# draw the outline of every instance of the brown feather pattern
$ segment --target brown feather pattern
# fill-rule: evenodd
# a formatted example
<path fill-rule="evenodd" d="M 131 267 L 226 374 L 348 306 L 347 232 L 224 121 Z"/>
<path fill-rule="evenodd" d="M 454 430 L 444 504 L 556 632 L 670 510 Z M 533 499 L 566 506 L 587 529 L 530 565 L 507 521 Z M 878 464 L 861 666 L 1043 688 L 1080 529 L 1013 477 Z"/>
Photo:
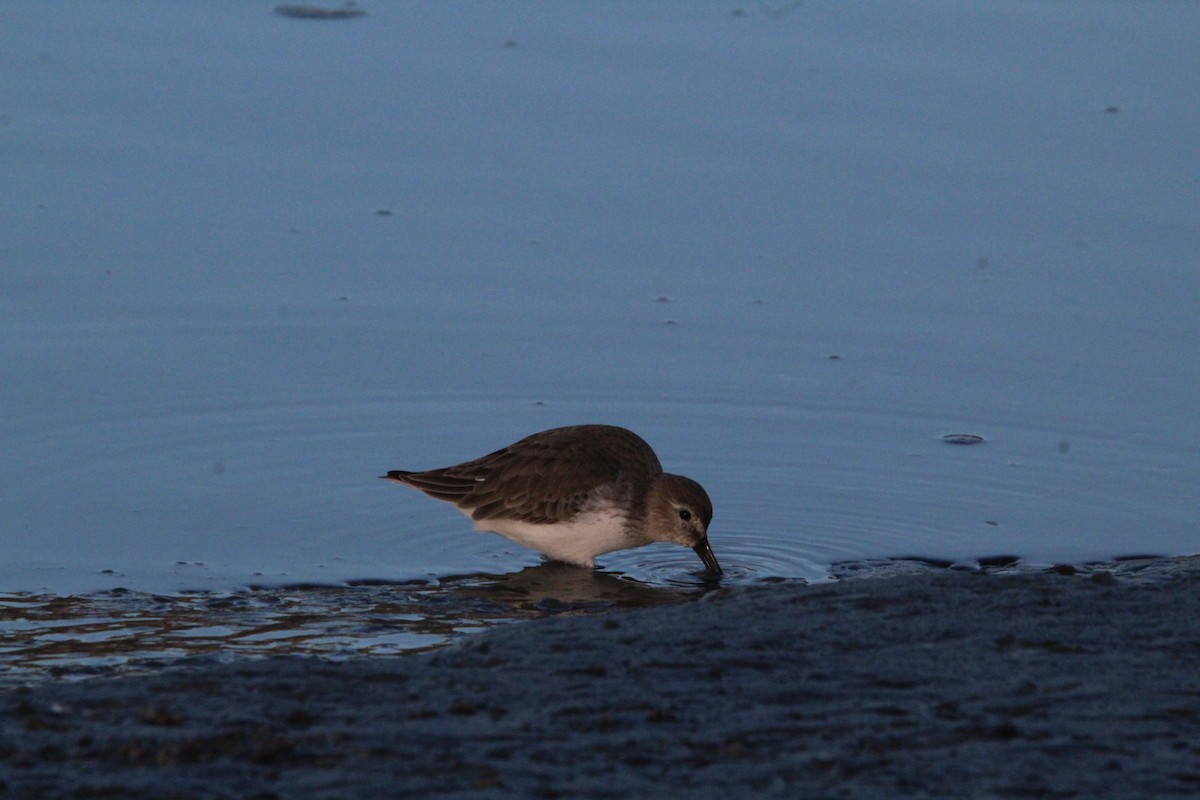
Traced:
<path fill-rule="evenodd" d="M 649 478 L 662 473 L 662 465 L 650 446 L 639 436 L 623 428 L 601 425 L 581 425 L 542 431 L 478 459 L 443 468 L 419 472 L 393 471 L 384 476 L 418 489 L 432 497 L 452 503 L 469 512 L 474 520 L 509 519 L 545 524 L 569 520 L 600 494 L 639 507 L 641 498 L 630 496 L 636 486 L 644 486 Z"/>

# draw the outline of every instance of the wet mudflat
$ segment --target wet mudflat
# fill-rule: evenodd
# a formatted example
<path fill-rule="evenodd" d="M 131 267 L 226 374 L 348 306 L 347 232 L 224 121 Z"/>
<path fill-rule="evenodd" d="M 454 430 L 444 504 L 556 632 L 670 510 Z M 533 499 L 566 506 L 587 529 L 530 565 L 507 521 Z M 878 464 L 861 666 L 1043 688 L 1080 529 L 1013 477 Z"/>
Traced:
<path fill-rule="evenodd" d="M 1136 561 L 1096 568 L 997 573 L 901 564 L 887 577 L 808 585 L 764 585 L 712 591 L 689 603 L 592 615 L 564 616 L 491 630 L 435 652 L 398 658 L 289 657 L 216 663 L 193 659 L 145 676 L 55 683 L 0 694 L 0 784 L 12 797 L 330 797 L 444 793 L 480 797 L 655 796 L 723 797 L 732 791 L 782 797 L 1193 797 L 1200 788 L 1200 690 L 1194 680 L 1200 657 L 1200 562 L 1194 559 Z"/>

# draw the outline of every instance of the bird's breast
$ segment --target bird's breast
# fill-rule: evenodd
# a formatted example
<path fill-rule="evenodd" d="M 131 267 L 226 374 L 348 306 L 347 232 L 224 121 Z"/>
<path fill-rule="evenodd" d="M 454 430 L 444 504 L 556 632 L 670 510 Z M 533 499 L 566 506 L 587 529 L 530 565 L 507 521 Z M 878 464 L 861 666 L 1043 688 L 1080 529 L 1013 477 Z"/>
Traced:
<path fill-rule="evenodd" d="M 545 524 L 539 524 L 510 519 L 491 519 L 475 521 L 476 530 L 495 532 L 521 545 L 538 551 L 553 559 L 591 567 L 595 556 L 636 545 L 629 535 L 626 515 L 614 506 L 600 506 L 577 514 L 568 521 Z"/>

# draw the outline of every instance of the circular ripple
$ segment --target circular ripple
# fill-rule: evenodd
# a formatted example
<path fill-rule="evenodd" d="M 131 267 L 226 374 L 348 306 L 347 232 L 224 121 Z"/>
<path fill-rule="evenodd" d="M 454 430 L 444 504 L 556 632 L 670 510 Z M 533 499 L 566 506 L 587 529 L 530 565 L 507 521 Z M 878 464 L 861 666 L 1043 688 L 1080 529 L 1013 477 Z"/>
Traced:
<path fill-rule="evenodd" d="M 825 567 L 811 557 L 800 542 L 759 534 L 723 531 L 719 542 L 714 541 L 714 551 L 722 568 L 721 584 L 744 584 L 767 580 L 794 579 L 814 581 L 826 579 Z M 695 553 L 686 548 L 663 544 L 610 554 L 599 559 L 604 569 L 644 583 L 687 587 L 705 585 L 713 582 Z"/>

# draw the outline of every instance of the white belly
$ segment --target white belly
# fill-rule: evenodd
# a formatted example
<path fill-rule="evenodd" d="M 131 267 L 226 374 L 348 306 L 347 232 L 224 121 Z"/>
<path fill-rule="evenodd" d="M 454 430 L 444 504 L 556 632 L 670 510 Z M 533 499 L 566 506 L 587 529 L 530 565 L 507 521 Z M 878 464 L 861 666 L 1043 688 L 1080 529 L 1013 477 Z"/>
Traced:
<path fill-rule="evenodd" d="M 475 521 L 476 530 L 497 533 L 514 542 L 542 553 L 552 559 L 589 567 L 594 567 L 594 556 L 635 546 L 635 541 L 628 536 L 624 524 L 624 517 L 605 508 L 577 514 L 574 519 L 567 523 L 539 524 L 504 519 Z"/>

